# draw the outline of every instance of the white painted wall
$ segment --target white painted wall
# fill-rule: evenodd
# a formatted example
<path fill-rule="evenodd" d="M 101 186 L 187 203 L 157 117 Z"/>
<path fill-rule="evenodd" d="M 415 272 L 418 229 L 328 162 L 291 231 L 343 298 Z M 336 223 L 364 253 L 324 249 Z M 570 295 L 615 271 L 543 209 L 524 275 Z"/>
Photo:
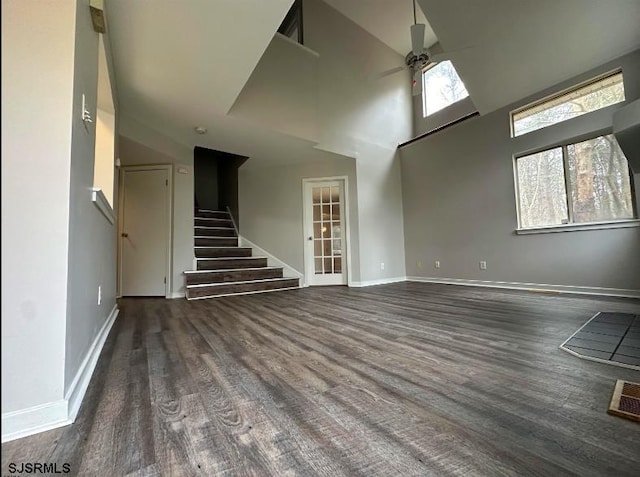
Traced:
<path fill-rule="evenodd" d="M 75 1 L 42 2 L 37 0 L 2 1 L 2 304 L 2 408 L 4 425 L 6 413 L 61 401 L 64 394 L 65 322 L 67 311 L 70 172 L 74 69 Z"/>
<path fill-rule="evenodd" d="M 618 67 L 623 70 L 627 103 L 640 97 L 640 49 L 633 53 L 485 116 L 473 118 L 402 148 L 402 165 L 406 259 L 408 276 L 558 285 L 577 287 L 640 290 L 640 228 L 580 231 L 527 235 L 516 235 L 517 222 L 513 166 L 513 156 L 534 149 L 556 144 L 560 141 L 585 135 L 610 132 L 614 113 L 624 105 L 616 105 L 515 138 L 510 138 L 509 111 Z M 479 270 L 479 260 L 487 260 L 487 271 Z M 441 269 L 434 269 L 433 260 L 441 261 Z M 636 174 L 636 190 L 640 181 L 640 176 Z"/>
<path fill-rule="evenodd" d="M 113 208 L 114 202 L 114 182 L 115 138 L 115 115 L 98 108 L 96 116 L 96 145 L 95 149 L 94 186 L 100 188 L 108 201 Z"/>
<path fill-rule="evenodd" d="M 271 129 L 315 142 L 318 137 L 318 57 L 316 53 L 280 34 L 276 33 L 229 113 L 229 114 L 257 125 L 268 124 Z"/>
<path fill-rule="evenodd" d="M 249 168 L 242 166 L 239 170 L 239 186 L 240 228 L 242 236 L 264 249 L 299 272 L 304 273 L 303 189 L 302 178 L 347 176 L 349 180 L 349 210 L 351 222 L 349 234 L 352 248 L 349 252 L 352 266 L 352 275 L 351 280 L 359 282 L 360 278 L 358 227 L 358 188 L 355 163 L 353 159 L 326 153 L 326 160 L 277 167 Z"/>
<path fill-rule="evenodd" d="M 123 116 L 120 123 L 119 156 L 123 165 L 173 164 L 173 199 L 172 264 L 171 289 L 173 296 L 184 295 L 184 271 L 193 269 L 194 250 L 193 229 L 194 204 L 193 151 L 187 147 L 145 126 L 131 118 Z M 179 173 L 177 169 L 186 169 L 187 174 Z"/>
<path fill-rule="evenodd" d="M 422 95 L 415 95 L 413 99 L 414 129 L 414 137 L 433 130 L 440 127 L 457 120 L 472 113 L 476 112 L 477 109 L 473 103 L 472 99 L 468 97 L 455 103 L 441 110 L 426 117 L 423 114 L 423 100 Z"/>

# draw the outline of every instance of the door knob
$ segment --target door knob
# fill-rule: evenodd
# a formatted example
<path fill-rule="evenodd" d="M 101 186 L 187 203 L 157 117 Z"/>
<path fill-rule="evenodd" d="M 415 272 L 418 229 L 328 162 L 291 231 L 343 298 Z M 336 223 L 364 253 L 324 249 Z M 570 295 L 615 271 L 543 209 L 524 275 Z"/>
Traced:
<path fill-rule="evenodd" d="M 309 241 L 312 241 L 313 239 L 312 235 L 311 237 L 310 235 L 308 238 Z"/>
<path fill-rule="evenodd" d="M 126 233 L 121 233 L 121 236 L 127 238 L 128 236 L 128 234 Z"/>

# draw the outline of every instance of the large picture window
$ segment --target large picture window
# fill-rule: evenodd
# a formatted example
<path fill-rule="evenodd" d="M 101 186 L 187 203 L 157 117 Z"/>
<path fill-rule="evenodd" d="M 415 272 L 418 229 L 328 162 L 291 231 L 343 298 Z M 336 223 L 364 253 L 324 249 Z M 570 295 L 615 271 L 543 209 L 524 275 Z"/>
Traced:
<path fill-rule="evenodd" d="M 537 153 L 519 157 L 515 159 L 519 221 L 520 229 L 556 226 L 567 224 L 583 224 L 598 223 L 632 219 L 637 216 L 633 206 L 632 178 L 628 162 L 612 134 L 548 149 Z"/>

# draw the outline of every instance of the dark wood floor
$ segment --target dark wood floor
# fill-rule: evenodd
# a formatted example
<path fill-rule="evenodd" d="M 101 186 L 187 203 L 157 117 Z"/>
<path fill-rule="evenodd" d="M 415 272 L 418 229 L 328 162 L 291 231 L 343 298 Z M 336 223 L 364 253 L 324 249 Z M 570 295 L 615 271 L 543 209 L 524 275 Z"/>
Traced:
<path fill-rule="evenodd" d="M 103 351 L 79 417 L 73 425 L 2 445 L 2 471 L 6 475 L 9 462 L 69 462 L 73 474 L 104 476 L 200 475 L 403 476 L 418 475 L 619 476 L 640 474 L 640 425 L 605 413 L 616 378 L 640 381 L 640 372 L 581 360 L 557 348 L 566 338 L 597 311 L 640 312 L 640 301 L 594 298 L 412 283 L 402 283 L 361 289 L 320 288 L 192 302 L 183 300 L 131 299 L 121 301 L 121 312 Z"/>

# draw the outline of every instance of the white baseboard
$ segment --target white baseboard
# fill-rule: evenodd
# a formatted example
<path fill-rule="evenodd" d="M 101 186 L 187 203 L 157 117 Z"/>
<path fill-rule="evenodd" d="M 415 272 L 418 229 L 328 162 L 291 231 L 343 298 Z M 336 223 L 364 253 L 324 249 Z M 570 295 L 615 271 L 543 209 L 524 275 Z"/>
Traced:
<path fill-rule="evenodd" d="M 2 443 L 71 424 L 76 417 L 106 339 L 119 312 L 117 305 L 115 305 L 93 342 L 72 382 L 64 399 L 39 405 L 25 409 L 2 414 Z"/>
<path fill-rule="evenodd" d="M 1 441 L 3 443 L 31 435 L 71 424 L 71 420 L 68 417 L 68 404 L 66 400 L 62 399 L 61 400 L 43 404 L 29 408 L 2 414 L 2 434 Z"/>
<path fill-rule="evenodd" d="M 463 279 L 423 277 L 409 276 L 406 281 L 458 285 L 521 290 L 543 292 L 565 293 L 604 296 L 636 298 L 640 298 L 640 290 L 622 289 L 598 287 L 570 286 L 545 284 L 510 282 L 488 281 Z"/>
<path fill-rule="evenodd" d="M 115 305 L 95 338 L 75 376 L 65 396 L 65 398 L 68 403 L 68 417 L 71 422 L 75 420 L 88 386 L 104 344 L 119 312 L 117 305 Z"/>
<path fill-rule="evenodd" d="M 249 247 L 253 249 L 257 252 L 255 255 L 266 257 L 268 262 L 268 266 L 279 267 L 283 268 L 284 277 L 299 278 L 300 280 L 300 286 L 302 287 L 306 286 L 304 274 L 300 272 L 286 263 L 259 246 L 247 239 L 247 238 L 240 235 L 239 240 L 240 247 Z"/>
<path fill-rule="evenodd" d="M 168 298 L 171 299 L 176 299 L 185 298 L 185 296 L 186 296 L 184 291 L 181 291 L 177 292 L 172 292 L 169 296 Z M 194 267 L 194 270 L 196 270 L 196 267 Z"/>
<path fill-rule="evenodd" d="M 402 282 L 406 281 L 407 277 L 404 276 L 400 277 L 395 277 L 363 281 L 354 281 L 349 283 L 349 287 L 366 287 L 370 286 L 388 284 Z"/>

